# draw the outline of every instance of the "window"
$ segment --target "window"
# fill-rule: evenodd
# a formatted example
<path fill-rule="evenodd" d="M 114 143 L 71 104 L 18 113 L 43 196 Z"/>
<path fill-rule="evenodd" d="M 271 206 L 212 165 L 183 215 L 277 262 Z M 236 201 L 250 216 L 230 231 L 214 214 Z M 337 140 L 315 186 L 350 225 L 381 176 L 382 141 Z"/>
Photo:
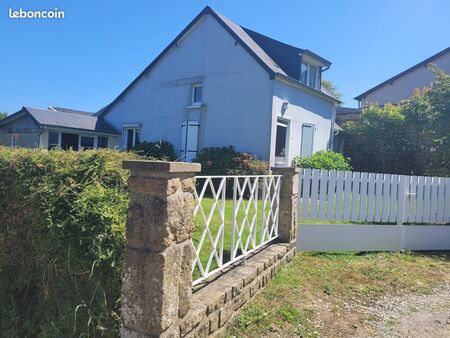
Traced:
<path fill-rule="evenodd" d="M 300 82 L 301 82 L 306 85 L 308 84 L 308 71 L 309 65 L 306 63 L 302 62 L 301 67 Z"/>
<path fill-rule="evenodd" d="M 86 150 L 93 149 L 94 147 L 94 137 L 88 136 L 81 136 L 80 139 L 80 150 Z"/>
<path fill-rule="evenodd" d="M 192 87 L 192 105 L 201 105 L 202 101 L 202 84 L 194 84 Z"/>
<path fill-rule="evenodd" d="M 58 132 L 50 131 L 48 135 L 48 150 L 53 149 L 59 147 L 59 134 Z"/>
<path fill-rule="evenodd" d="M 140 129 L 135 128 L 125 129 L 126 133 L 126 149 L 129 150 L 135 146 L 140 144 Z"/>
<path fill-rule="evenodd" d="M 302 62 L 301 67 L 300 78 L 300 82 L 310 87 L 317 89 L 319 80 L 320 72 L 320 68 L 304 62 Z"/>
<path fill-rule="evenodd" d="M 278 119 L 277 124 L 276 136 L 275 153 L 275 162 L 278 164 L 285 164 L 287 156 L 287 150 L 288 128 L 288 122 L 284 120 Z"/>
<path fill-rule="evenodd" d="M 98 136 L 98 148 L 108 148 L 108 137 L 104 136 Z"/>
<path fill-rule="evenodd" d="M 302 128 L 301 145 L 300 156 L 303 157 L 310 156 L 313 154 L 314 132 L 314 125 L 310 124 L 303 124 Z"/>
<path fill-rule="evenodd" d="M 309 81 L 309 86 L 313 88 L 316 88 L 317 72 L 317 67 L 313 66 L 310 66 Z"/>

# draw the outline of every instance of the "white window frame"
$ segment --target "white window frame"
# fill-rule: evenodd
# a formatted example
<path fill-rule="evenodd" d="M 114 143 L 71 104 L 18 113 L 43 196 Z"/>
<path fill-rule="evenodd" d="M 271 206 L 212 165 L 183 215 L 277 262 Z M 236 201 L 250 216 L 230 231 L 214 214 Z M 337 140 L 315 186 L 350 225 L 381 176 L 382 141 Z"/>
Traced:
<path fill-rule="evenodd" d="M 201 83 L 196 83 L 192 85 L 191 92 L 191 105 L 194 106 L 200 106 L 202 105 L 203 97 L 203 84 Z M 195 94 L 196 88 L 201 88 L 201 94 L 200 101 L 195 101 Z"/>
<path fill-rule="evenodd" d="M 319 90 L 319 84 L 321 68 L 320 66 L 316 66 L 311 64 L 311 63 L 304 61 L 302 61 L 300 72 L 300 82 L 309 87 Z M 315 86 L 312 86 L 310 82 L 311 67 L 314 67 L 316 71 L 315 80 Z M 307 66 L 306 77 L 306 83 L 302 82 L 301 78 L 302 72 L 302 68 L 303 64 L 306 64 Z"/>
<path fill-rule="evenodd" d="M 286 128 L 285 144 L 285 147 L 284 156 L 276 156 L 276 143 L 277 135 L 275 135 L 275 142 L 274 153 L 275 165 L 288 165 L 290 146 L 290 135 L 291 121 L 287 119 L 278 117 L 276 123 L 276 128 L 277 130 L 279 125 Z"/>

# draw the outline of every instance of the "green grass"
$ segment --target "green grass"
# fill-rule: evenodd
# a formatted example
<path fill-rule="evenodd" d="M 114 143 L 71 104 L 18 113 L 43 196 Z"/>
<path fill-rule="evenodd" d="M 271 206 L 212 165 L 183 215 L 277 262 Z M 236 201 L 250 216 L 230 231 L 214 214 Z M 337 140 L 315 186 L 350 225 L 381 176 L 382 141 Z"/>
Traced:
<path fill-rule="evenodd" d="M 249 225 L 245 222 L 242 226 L 245 216 L 245 210 L 248 206 L 249 202 L 247 198 L 238 210 L 236 219 L 239 229 L 243 226 L 242 237 L 242 242 L 244 247 L 248 244 L 248 249 L 253 248 L 253 244 L 259 245 L 262 241 L 261 233 L 262 229 L 263 205 L 263 201 L 258 199 L 256 212 L 252 201 L 248 214 L 248 221 L 250 225 L 252 220 L 256 214 L 256 223 L 252 234 L 250 234 Z M 232 240 L 233 204 L 233 199 L 225 199 L 223 249 L 223 263 L 229 262 L 231 255 Z M 197 247 L 201 239 L 202 234 L 205 228 L 205 223 L 202 216 L 201 211 L 196 214 L 195 221 L 195 227 L 193 235 L 193 243 Z M 200 257 L 203 267 L 206 267 L 208 261 L 213 247 L 213 243 L 207 233 L 200 253 Z M 214 241 L 217 236 L 221 223 L 221 217 L 217 204 L 214 209 L 209 228 Z M 207 220 L 214 204 L 214 199 L 211 197 L 204 197 L 202 200 L 202 206 Z M 210 269 L 211 271 L 218 266 L 215 256 L 213 258 Z M 202 275 L 196 266 L 193 276 L 194 280 Z M 265 214 L 268 215 L 270 206 L 268 202 L 265 209 Z M 235 240 L 237 243 L 239 233 L 235 232 Z M 242 253 L 241 249 L 238 249 L 236 256 Z M 267 234 L 263 240 L 267 241 Z"/>
<path fill-rule="evenodd" d="M 424 253 L 325 253 L 313 252 L 311 253 L 298 253 L 292 262 L 281 269 L 265 289 L 250 304 L 246 305 L 236 319 L 234 325 L 230 330 L 230 335 L 238 337 L 285 337 L 352 336 L 356 327 L 362 327 L 366 318 L 355 307 L 350 313 L 345 304 L 354 303 L 363 304 L 367 306 L 384 296 L 413 292 L 427 294 L 437 285 L 447 283 L 450 278 L 450 253 Z"/>

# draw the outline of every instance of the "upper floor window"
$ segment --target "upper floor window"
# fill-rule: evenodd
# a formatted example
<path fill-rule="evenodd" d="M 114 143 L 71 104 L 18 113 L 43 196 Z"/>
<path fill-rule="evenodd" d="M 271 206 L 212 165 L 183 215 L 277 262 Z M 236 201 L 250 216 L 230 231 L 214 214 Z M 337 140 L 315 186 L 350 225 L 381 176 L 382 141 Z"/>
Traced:
<path fill-rule="evenodd" d="M 320 71 L 319 67 L 310 64 L 303 61 L 301 65 L 300 82 L 310 87 L 317 89 L 319 89 L 319 81 Z"/>
<path fill-rule="evenodd" d="M 202 84 L 200 83 L 198 84 L 194 84 L 192 87 L 192 105 L 201 105 L 202 101 Z"/>

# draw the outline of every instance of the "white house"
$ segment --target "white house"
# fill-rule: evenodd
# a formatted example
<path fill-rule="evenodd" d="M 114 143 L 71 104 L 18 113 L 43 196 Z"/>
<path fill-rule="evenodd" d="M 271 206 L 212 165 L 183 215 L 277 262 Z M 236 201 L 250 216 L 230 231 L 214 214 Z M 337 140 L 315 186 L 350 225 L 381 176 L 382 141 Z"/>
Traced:
<path fill-rule="evenodd" d="M 296 155 L 309 155 L 316 151 L 331 148 L 333 135 L 335 105 L 340 102 L 321 89 L 321 74 L 330 67 L 330 62 L 308 50 L 288 45 L 242 27 L 207 6 L 144 71 L 109 105 L 97 114 L 121 134 L 118 141 L 120 147 L 126 149 L 143 140 L 153 141 L 166 140 L 172 143 L 182 159 L 189 161 L 195 157 L 198 150 L 204 147 L 224 146 L 233 145 L 237 150 L 254 153 L 261 159 L 270 160 L 271 164 L 289 164 Z"/>
<path fill-rule="evenodd" d="M 359 102 L 360 108 L 372 103 L 380 105 L 384 105 L 387 103 L 391 103 L 395 104 L 412 96 L 416 89 L 421 89 L 430 85 L 434 79 L 434 75 L 428 68 L 428 64 L 433 64 L 444 71 L 450 74 L 450 46 L 440 52 L 388 79 L 354 98 Z"/>

